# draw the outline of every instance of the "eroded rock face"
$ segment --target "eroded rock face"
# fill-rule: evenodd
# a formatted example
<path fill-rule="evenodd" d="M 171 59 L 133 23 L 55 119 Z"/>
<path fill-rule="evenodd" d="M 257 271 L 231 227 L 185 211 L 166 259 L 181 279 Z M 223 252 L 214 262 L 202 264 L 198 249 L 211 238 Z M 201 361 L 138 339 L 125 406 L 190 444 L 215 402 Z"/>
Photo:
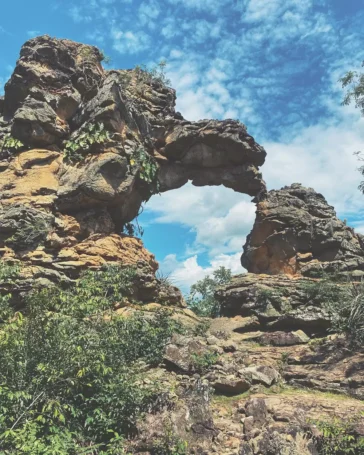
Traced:
<path fill-rule="evenodd" d="M 237 191 L 255 196 L 265 191 L 265 184 L 257 168 L 264 163 L 266 153 L 247 132 L 245 126 L 234 120 L 188 122 L 174 110 L 176 92 L 157 81 L 145 82 L 140 73 L 132 70 L 106 71 L 101 66 L 101 54 L 96 48 L 65 40 L 58 40 L 43 36 L 28 41 L 23 47 L 15 71 L 5 88 L 5 97 L 3 103 L 3 119 L 13 137 L 22 141 L 27 148 L 41 147 L 54 151 L 62 151 L 65 139 L 77 137 L 79 130 L 88 125 L 103 123 L 113 138 L 103 146 L 89 147 L 88 158 L 75 167 L 65 164 L 61 152 L 59 163 L 60 168 L 56 175 L 58 185 L 56 205 L 61 211 L 76 210 L 96 205 L 106 205 L 118 214 L 119 221 L 128 221 L 135 217 L 142 202 L 148 195 L 136 172 L 131 170 L 130 156 L 139 146 L 156 159 L 160 168 L 160 190 L 165 191 L 182 186 L 190 179 L 194 185 L 224 185 Z"/>
<path fill-rule="evenodd" d="M 265 199 L 258 202 L 256 220 L 252 231 L 247 240 L 242 258 L 242 265 L 250 272 L 260 274 L 286 274 L 291 275 L 300 274 L 306 276 L 322 276 L 322 272 L 355 272 L 353 276 L 361 276 L 364 272 L 364 237 L 360 234 L 355 233 L 353 229 L 337 218 L 333 207 L 328 204 L 323 196 L 310 188 L 306 188 L 297 183 L 279 190 L 270 191 Z"/>
<path fill-rule="evenodd" d="M 325 334 L 330 327 L 330 317 L 308 289 L 317 282 L 315 280 L 298 276 L 294 278 L 287 275 L 278 275 L 272 276 L 261 274 L 241 274 L 233 277 L 230 283 L 217 291 L 216 295 L 221 303 L 223 316 L 233 317 L 238 315 L 251 318 L 250 323 L 237 330 L 248 332 L 252 330 L 277 331 L 283 331 L 302 330 L 309 334 Z"/>
<path fill-rule="evenodd" d="M 222 185 L 253 196 L 265 195 L 265 184 L 258 169 L 264 162 L 266 153 L 247 132 L 244 125 L 235 120 L 190 122 L 174 111 L 176 92 L 157 80 L 150 78 L 140 70 L 104 70 L 101 64 L 102 56 L 97 48 L 79 43 L 42 36 L 30 40 L 23 45 L 14 73 L 5 88 L 5 95 L 0 101 L 0 247 L 4 258 L 20 259 L 25 267 L 37 268 L 39 276 L 51 276 L 57 281 L 61 275 L 65 280 L 75 278 L 83 268 L 98 267 L 107 262 L 133 263 L 141 271 L 141 300 L 181 303 L 183 298 L 176 288 L 167 289 L 154 277 L 157 266 L 153 256 L 144 249 L 140 241 L 120 235 L 124 224 L 137 216 L 143 201 L 148 200 L 153 191 L 165 191 L 183 186 L 190 179 L 194 185 Z M 108 133 L 107 141 L 83 145 L 81 159 L 77 162 L 65 159 L 66 141 L 74 142 L 88 129 L 102 124 Z M 141 173 L 144 164 L 133 158 L 139 149 L 149 158 L 157 169 L 153 190 Z M 28 235 L 29 227 L 36 219 L 40 231 L 38 236 Z M 6 139 L 22 141 L 20 148 L 11 148 Z"/>

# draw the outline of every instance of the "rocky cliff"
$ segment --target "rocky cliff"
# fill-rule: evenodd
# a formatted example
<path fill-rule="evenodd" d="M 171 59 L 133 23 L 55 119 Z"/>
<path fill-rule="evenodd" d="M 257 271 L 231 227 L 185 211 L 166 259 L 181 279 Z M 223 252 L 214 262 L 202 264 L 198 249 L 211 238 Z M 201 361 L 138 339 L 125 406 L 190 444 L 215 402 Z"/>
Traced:
<path fill-rule="evenodd" d="M 137 432 L 126 439 L 128 452 L 149 455 L 221 454 L 232 455 L 314 455 L 319 453 L 322 435 L 314 422 L 335 417 L 344 422 L 348 415 L 357 417 L 350 427 L 350 435 L 359 438 L 363 433 L 364 361 L 362 352 L 352 352 L 341 338 L 329 334 L 330 320 L 314 290 L 323 273 L 350 274 L 359 279 L 364 271 L 363 238 L 339 220 L 321 194 L 297 184 L 267 193 L 259 168 L 264 162 L 266 153 L 247 132 L 245 125 L 233 120 L 188 122 L 175 109 L 175 91 L 164 84 L 163 77 L 140 69 L 106 71 L 101 64 L 103 57 L 98 48 L 42 35 L 25 43 L 13 74 L 0 101 L 0 255 L 5 262 L 21 264 L 21 278 L 10 283 L 1 283 L 0 291 L 11 292 L 19 308 L 30 290 L 56 283 L 65 288 L 77 280 L 83 270 L 97 269 L 106 264 L 132 265 L 136 270 L 132 302 L 115 305 L 116 315 L 126 318 L 141 312 L 150 318 L 163 307 L 181 328 L 170 339 L 160 365 L 144 366 L 140 387 L 154 383 L 160 385 L 155 404 L 137 424 Z M 238 276 L 216 294 L 222 306 L 222 318 L 200 319 L 186 308 L 179 290 L 156 277 L 157 263 L 138 238 L 125 234 L 125 228 L 152 194 L 180 187 L 190 180 L 195 185 L 221 185 L 255 197 L 258 218 L 244 248 L 242 263 L 250 273 Z M 174 441 L 183 441 L 178 452 Z M 161 449 L 161 439 L 168 445 Z"/>
<path fill-rule="evenodd" d="M 151 254 L 145 250 L 138 239 L 120 235 L 125 224 L 135 218 L 141 206 L 154 192 L 165 191 L 182 186 L 190 179 L 194 185 L 224 185 L 237 191 L 257 195 L 265 192 L 265 184 L 257 168 L 264 163 L 266 153 L 247 132 L 245 126 L 234 120 L 189 122 L 175 111 L 175 91 L 165 86 L 159 79 L 140 69 L 131 70 L 107 71 L 101 66 L 102 55 L 96 48 L 66 40 L 59 40 L 44 36 L 29 41 L 23 46 L 14 72 L 5 88 L 5 95 L 0 102 L 0 245 L 2 258 L 20 258 L 28 273 L 37 279 L 59 281 L 76 278 L 82 269 L 114 261 L 136 265 L 140 269 L 139 298 L 144 301 L 166 299 L 182 305 L 182 299 L 177 289 L 162 290 L 154 275 L 158 266 Z"/>

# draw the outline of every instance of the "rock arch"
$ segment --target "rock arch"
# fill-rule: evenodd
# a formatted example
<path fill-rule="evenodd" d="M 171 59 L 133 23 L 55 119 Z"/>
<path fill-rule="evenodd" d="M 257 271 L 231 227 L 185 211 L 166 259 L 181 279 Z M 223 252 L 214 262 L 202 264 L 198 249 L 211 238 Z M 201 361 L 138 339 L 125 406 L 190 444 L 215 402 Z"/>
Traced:
<path fill-rule="evenodd" d="M 147 201 L 151 194 L 150 186 L 140 176 L 141 163 L 133 163 L 133 153 L 140 148 L 150 156 L 158 170 L 158 190 L 162 192 L 181 187 L 189 180 L 196 186 L 211 185 L 223 185 L 236 191 L 260 198 L 267 192 L 259 167 L 264 163 L 266 152 L 247 132 L 246 127 L 237 120 L 203 120 L 196 122 L 188 122 L 175 109 L 176 92 L 138 70 L 104 70 L 101 64 L 102 56 L 97 48 L 70 41 L 41 36 L 25 42 L 13 74 L 5 87 L 5 96 L 0 99 L 0 141 L 3 145 L 0 155 L 0 184 L 1 198 L 0 246 L 2 256 L 19 258 L 30 267 L 31 273 L 53 281 L 75 277 L 84 267 L 97 267 L 108 261 L 121 261 L 139 264 L 144 267 L 145 291 L 153 296 L 152 287 L 156 288 L 154 273 L 158 266 L 151 254 L 145 250 L 139 240 L 120 235 L 122 225 L 136 217 L 143 201 Z M 64 160 L 65 141 L 73 141 L 88 127 L 102 124 L 108 132 L 110 138 L 103 143 L 86 144 L 82 161 L 71 163 Z M 26 251 L 16 251 L 9 240 L 19 233 L 27 219 L 46 218 L 49 228 L 44 245 L 29 245 Z M 23 142 L 24 147 L 17 151 L 11 150 L 6 145 L 6 136 Z M 175 296 L 174 301 L 182 300 Z"/>

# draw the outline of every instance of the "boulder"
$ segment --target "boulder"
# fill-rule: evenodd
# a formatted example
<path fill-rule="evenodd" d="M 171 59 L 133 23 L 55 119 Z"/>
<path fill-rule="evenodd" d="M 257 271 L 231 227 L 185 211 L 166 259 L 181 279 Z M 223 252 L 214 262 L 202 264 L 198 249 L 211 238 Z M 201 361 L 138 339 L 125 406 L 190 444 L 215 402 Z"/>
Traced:
<path fill-rule="evenodd" d="M 293 184 L 278 190 L 272 190 L 257 203 L 256 219 L 252 231 L 247 238 L 242 257 L 242 264 L 249 272 L 261 274 L 286 274 L 293 275 L 297 274 L 314 277 L 321 277 L 323 273 L 348 273 L 357 272 L 360 276 L 364 274 L 364 236 L 357 233 L 343 221 L 337 218 L 334 208 L 328 204 L 323 195 L 310 188 L 306 188 L 299 184 Z"/>

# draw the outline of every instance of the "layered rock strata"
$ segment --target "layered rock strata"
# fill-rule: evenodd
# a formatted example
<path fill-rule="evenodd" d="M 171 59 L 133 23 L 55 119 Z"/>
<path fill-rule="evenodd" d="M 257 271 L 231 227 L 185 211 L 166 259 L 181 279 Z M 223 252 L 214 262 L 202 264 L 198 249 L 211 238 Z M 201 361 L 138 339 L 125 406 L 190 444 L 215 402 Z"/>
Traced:
<path fill-rule="evenodd" d="M 277 275 L 275 274 L 299 275 L 315 277 L 320 277 L 324 273 L 354 272 L 354 276 L 360 276 L 364 274 L 364 236 L 357 233 L 343 221 L 337 218 L 334 208 L 328 204 L 323 195 L 310 188 L 306 188 L 299 184 L 293 184 L 278 190 L 270 191 L 265 198 L 257 203 L 256 219 L 252 231 L 247 239 L 242 258 L 242 264 L 250 273 Z"/>
<path fill-rule="evenodd" d="M 162 300 L 182 305 L 182 296 L 176 288 L 167 289 L 154 277 L 158 266 L 153 256 L 145 250 L 139 240 L 120 234 L 125 224 L 136 217 L 142 204 L 155 192 L 178 188 L 190 180 L 195 185 L 224 185 L 234 190 L 256 196 L 264 194 L 266 188 L 258 168 L 264 163 L 266 153 L 247 132 L 245 125 L 233 120 L 188 122 L 175 109 L 175 91 L 140 69 L 107 71 L 101 66 L 102 55 L 97 48 L 83 44 L 41 36 L 25 42 L 13 74 L 5 87 L 5 95 L 0 102 L 0 249 L 3 259 L 20 259 L 30 276 L 43 280 L 60 281 L 76 278 L 83 269 L 113 262 L 136 266 L 140 272 L 139 297 L 142 301 Z M 87 135 L 102 125 L 103 140 L 87 139 Z M 67 145 L 72 159 L 73 148 L 78 154 L 77 161 L 65 158 Z M 149 164 L 153 169 L 153 177 L 146 168 Z"/>

